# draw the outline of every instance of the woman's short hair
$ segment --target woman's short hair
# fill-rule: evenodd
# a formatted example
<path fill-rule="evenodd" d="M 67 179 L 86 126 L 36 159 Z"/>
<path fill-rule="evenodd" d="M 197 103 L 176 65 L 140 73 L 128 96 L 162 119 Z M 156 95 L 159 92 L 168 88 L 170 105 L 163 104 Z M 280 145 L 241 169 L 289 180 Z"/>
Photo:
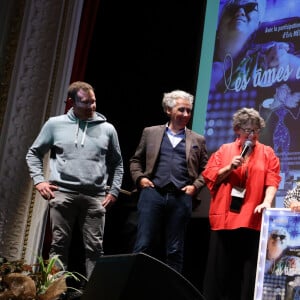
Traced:
<path fill-rule="evenodd" d="M 250 121 L 251 124 L 255 125 L 259 129 L 261 129 L 265 127 L 265 123 L 264 119 L 260 116 L 259 112 L 253 108 L 240 108 L 233 116 L 233 120 L 232 124 L 234 131 L 238 130 L 244 125 Z"/>

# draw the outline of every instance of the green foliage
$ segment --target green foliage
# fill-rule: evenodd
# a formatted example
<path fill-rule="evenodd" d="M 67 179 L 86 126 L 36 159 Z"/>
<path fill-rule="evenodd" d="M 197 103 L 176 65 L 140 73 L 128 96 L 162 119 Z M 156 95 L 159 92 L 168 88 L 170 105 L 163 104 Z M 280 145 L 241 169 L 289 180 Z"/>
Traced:
<path fill-rule="evenodd" d="M 9 262 L 4 258 L 0 256 L 0 293 L 7 292 L 10 288 L 5 281 L 5 277 L 9 274 L 20 273 L 29 277 L 34 281 L 36 287 L 36 291 L 37 299 L 49 299 L 45 297 L 41 298 L 37 297 L 40 295 L 46 295 L 51 290 L 52 295 L 54 289 L 59 290 L 61 293 L 65 291 L 66 287 L 65 281 L 67 277 L 71 277 L 78 282 L 80 279 L 87 280 L 84 276 L 76 272 L 69 272 L 65 270 L 63 265 L 58 255 L 56 255 L 45 261 L 41 256 L 37 257 L 37 263 L 32 265 L 28 265 L 22 260 L 18 260 Z"/>

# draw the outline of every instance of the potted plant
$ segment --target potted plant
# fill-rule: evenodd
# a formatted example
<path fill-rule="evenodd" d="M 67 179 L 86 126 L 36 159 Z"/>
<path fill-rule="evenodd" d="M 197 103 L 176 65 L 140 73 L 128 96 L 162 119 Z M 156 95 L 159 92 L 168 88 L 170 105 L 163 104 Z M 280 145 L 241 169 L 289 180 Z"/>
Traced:
<path fill-rule="evenodd" d="M 81 279 L 87 280 L 84 276 L 76 272 L 69 272 L 65 270 L 62 263 L 57 255 L 45 260 L 41 257 L 37 257 L 37 263 L 33 265 L 29 265 L 20 260 L 10 262 L 0 256 L 0 300 L 57 300 L 67 289 L 66 278 L 71 277 L 78 281 Z"/>

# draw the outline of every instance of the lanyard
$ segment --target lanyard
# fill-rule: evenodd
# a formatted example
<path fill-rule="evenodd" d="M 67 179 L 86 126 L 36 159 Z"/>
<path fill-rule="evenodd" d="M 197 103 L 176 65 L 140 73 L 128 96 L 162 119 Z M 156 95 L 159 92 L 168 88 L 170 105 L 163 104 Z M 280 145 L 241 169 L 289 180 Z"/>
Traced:
<path fill-rule="evenodd" d="M 245 162 L 241 165 L 240 170 L 241 183 L 241 187 L 245 188 L 246 187 L 246 183 L 248 176 L 248 165 L 249 157 L 248 155 L 245 159 Z"/>

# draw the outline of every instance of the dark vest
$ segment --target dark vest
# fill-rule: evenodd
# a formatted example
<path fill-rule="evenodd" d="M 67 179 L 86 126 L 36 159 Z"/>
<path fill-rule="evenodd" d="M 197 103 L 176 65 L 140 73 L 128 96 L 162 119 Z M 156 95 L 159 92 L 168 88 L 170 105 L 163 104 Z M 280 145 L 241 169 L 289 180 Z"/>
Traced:
<path fill-rule="evenodd" d="M 158 160 L 153 180 L 154 184 L 159 187 L 163 187 L 172 182 L 177 188 L 181 188 L 186 185 L 190 183 L 190 179 L 188 174 L 186 158 L 186 146 L 184 138 L 177 144 L 174 149 L 166 133 L 165 134 L 162 141 Z"/>

